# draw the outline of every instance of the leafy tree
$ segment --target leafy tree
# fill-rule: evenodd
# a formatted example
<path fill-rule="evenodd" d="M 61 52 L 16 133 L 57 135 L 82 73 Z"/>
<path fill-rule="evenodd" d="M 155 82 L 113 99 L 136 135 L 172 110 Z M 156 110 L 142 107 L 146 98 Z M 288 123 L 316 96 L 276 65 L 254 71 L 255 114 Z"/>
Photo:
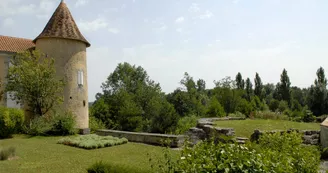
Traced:
<path fill-rule="evenodd" d="M 240 72 L 239 71 L 237 75 L 236 76 L 236 80 L 235 78 L 237 89 L 242 89 L 242 91 L 245 87 L 245 83 Z"/>
<path fill-rule="evenodd" d="M 307 89 L 302 89 L 295 86 L 291 87 L 291 98 L 292 100 L 296 100 L 301 106 L 305 106 L 306 105 L 306 101 Z"/>
<path fill-rule="evenodd" d="M 13 57 L 10 62 L 13 65 L 9 67 L 7 79 L 9 80 L 6 86 L 6 91 L 10 92 L 14 100 L 23 105 L 27 105 L 28 109 L 27 110 L 37 115 L 41 116 L 47 113 L 49 110 L 62 101 L 62 95 L 64 84 L 63 79 L 58 79 L 56 75 L 56 71 L 54 65 L 54 58 L 44 58 L 45 56 L 38 51 L 25 51 L 27 52 L 19 53 Z"/>
<path fill-rule="evenodd" d="M 100 104 L 102 98 L 106 106 L 102 105 L 100 111 L 94 113 L 101 115 L 102 111 L 110 120 L 105 121 L 109 127 L 121 130 L 156 132 L 162 133 L 174 130 L 177 122 L 177 116 L 173 106 L 166 101 L 164 93 L 161 90 L 159 84 L 149 79 L 147 72 L 140 66 L 136 67 L 126 63 L 119 63 L 113 73 L 111 73 L 107 79 L 102 85 L 103 93 L 101 94 L 97 94 L 97 100 Z"/>
<path fill-rule="evenodd" d="M 262 93 L 263 85 L 260 77 L 258 73 L 257 72 L 254 80 L 255 86 L 254 90 L 254 94 L 260 98 L 261 100 L 262 96 Z"/>
<path fill-rule="evenodd" d="M 206 89 L 206 83 L 203 79 L 199 79 L 197 82 L 197 91 L 200 92 L 204 92 Z"/>
<path fill-rule="evenodd" d="M 247 78 L 246 81 L 246 99 L 249 101 L 251 101 L 251 98 L 253 94 L 253 89 L 252 88 L 253 86 L 249 78 Z"/>
<path fill-rule="evenodd" d="M 291 99 L 291 91 L 290 87 L 291 83 L 286 70 L 284 68 L 283 71 L 281 75 L 280 82 L 279 84 L 278 82 L 276 89 L 275 98 L 279 100 L 283 100 L 289 103 L 290 103 Z"/>
<path fill-rule="evenodd" d="M 267 105 L 268 103 L 268 106 L 273 99 L 273 95 L 275 90 L 275 85 L 270 83 L 263 85 L 263 97 Z"/>
<path fill-rule="evenodd" d="M 313 113 L 313 114 L 317 116 L 327 113 L 327 104 L 326 106 L 327 98 L 327 79 L 326 79 L 324 70 L 321 66 L 317 71 L 317 79 L 315 79 L 314 84 L 315 85 L 312 85 L 309 91 L 308 102 L 309 107 Z"/>
<path fill-rule="evenodd" d="M 206 116 L 213 117 L 220 117 L 225 116 L 226 113 L 225 113 L 224 109 L 219 102 L 215 97 L 212 97 L 211 101 L 210 102 L 209 106 L 206 113 L 208 115 Z"/>

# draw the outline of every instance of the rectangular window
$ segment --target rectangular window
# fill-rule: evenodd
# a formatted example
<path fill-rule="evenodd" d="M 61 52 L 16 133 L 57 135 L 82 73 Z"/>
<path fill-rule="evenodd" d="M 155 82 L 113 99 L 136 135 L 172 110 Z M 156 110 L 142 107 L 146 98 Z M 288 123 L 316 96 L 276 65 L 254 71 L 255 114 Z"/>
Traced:
<path fill-rule="evenodd" d="M 78 70 L 78 86 L 82 87 L 83 85 L 83 71 L 82 70 Z"/>

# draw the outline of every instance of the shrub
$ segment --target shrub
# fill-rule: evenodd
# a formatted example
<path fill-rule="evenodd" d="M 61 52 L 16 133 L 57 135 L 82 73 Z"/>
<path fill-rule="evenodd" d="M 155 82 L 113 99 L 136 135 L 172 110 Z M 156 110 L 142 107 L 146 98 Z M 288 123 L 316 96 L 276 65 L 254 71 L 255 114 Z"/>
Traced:
<path fill-rule="evenodd" d="M 272 99 L 269 104 L 269 109 L 274 112 L 277 111 L 278 107 L 279 107 L 279 103 L 280 103 L 278 100 L 274 99 Z"/>
<path fill-rule="evenodd" d="M 246 118 L 246 114 L 245 116 L 243 113 L 236 111 L 238 112 L 232 113 L 234 114 L 231 113 L 227 116 L 232 117 L 237 117 L 240 118 L 238 117 L 242 118 Z"/>
<path fill-rule="evenodd" d="M 282 113 L 283 112 L 288 109 L 289 109 L 288 104 L 286 101 L 280 101 L 278 107 L 278 109 L 277 110 Z"/>
<path fill-rule="evenodd" d="M 22 126 L 24 122 L 25 117 L 24 116 L 24 112 L 21 110 L 13 108 L 8 108 L 0 107 L 0 138 L 7 138 L 13 136 L 11 135 L 19 132 L 22 130 Z"/>
<path fill-rule="evenodd" d="M 220 172 L 230 173 L 241 172 L 264 172 L 273 173 L 296 172 L 316 173 L 319 169 L 320 159 L 320 152 L 318 148 L 319 147 L 307 146 L 302 145 L 302 140 L 300 134 L 293 132 L 288 134 L 286 133 L 282 134 L 278 133 L 272 134 L 264 134 L 260 138 L 258 144 L 249 142 L 243 145 L 232 143 L 215 143 L 212 141 L 204 141 L 197 144 L 193 147 L 186 144 L 180 154 L 180 158 L 176 164 L 172 164 L 169 159 L 168 161 L 159 167 L 164 167 L 166 168 L 161 170 L 170 170 L 170 172 Z"/>
<path fill-rule="evenodd" d="M 253 118 L 261 119 L 265 119 L 280 120 L 289 120 L 288 116 L 286 116 L 286 115 L 275 112 L 267 111 L 258 111 L 254 113 L 253 116 L 254 116 Z"/>
<path fill-rule="evenodd" d="M 247 116 L 248 118 L 253 110 L 252 104 L 245 99 L 241 99 L 238 105 L 237 110 L 239 112 Z"/>
<path fill-rule="evenodd" d="M 10 147 L 6 149 L 0 149 L 0 161 L 7 160 L 11 157 L 14 157 L 16 153 L 16 148 L 12 147 Z"/>
<path fill-rule="evenodd" d="M 95 149 L 100 148 L 113 146 L 127 143 L 129 141 L 125 138 L 120 138 L 109 136 L 100 136 L 93 134 L 89 134 L 91 135 L 86 135 L 75 137 L 67 137 L 59 140 L 58 143 L 61 144 L 77 147 L 87 149 Z"/>
<path fill-rule="evenodd" d="M 209 117 L 221 117 L 225 116 L 226 113 L 225 112 L 223 107 L 218 100 L 214 97 L 213 96 L 210 102 L 209 106 L 206 112 L 206 115 Z"/>
<path fill-rule="evenodd" d="M 87 170 L 88 173 L 123 173 L 134 172 L 136 173 L 139 172 L 134 169 L 129 168 L 117 165 L 113 165 L 108 163 L 105 163 L 101 161 L 99 161 L 90 166 Z"/>
<path fill-rule="evenodd" d="M 52 126 L 51 130 L 47 132 L 47 134 L 52 135 L 57 135 L 61 136 L 77 134 L 75 133 L 77 132 L 75 128 L 76 126 L 76 121 L 74 116 L 71 112 L 67 112 L 61 113 L 53 112 L 55 113 L 51 116 L 50 117 L 49 121 Z"/>
<path fill-rule="evenodd" d="M 192 116 L 187 116 L 183 117 L 180 119 L 179 120 L 177 124 L 176 131 L 175 129 L 175 134 L 182 134 L 186 132 L 191 128 L 196 126 L 197 124 L 197 120 L 200 118 L 194 115 L 190 115 Z"/>
<path fill-rule="evenodd" d="M 94 117 L 95 116 L 90 116 L 89 119 L 89 126 L 92 134 L 93 133 L 97 131 L 95 130 L 102 129 L 106 129 L 106 125 L 100 120 Z"/>
<path fill-rule="evenodd" d="M 71 135 L 76 134 L 77 130 L 75 129 L 76 123 L 76 121 L 72 113 L 66 112 L 63 113 L 54 111 L 50 114 L 45 116 L 37 117 L 31 120 L 29 124 L 25 128 L 25 133 L 26 133 L 33 136 L 37 136 L 56 135 L 60 136 Z"/>

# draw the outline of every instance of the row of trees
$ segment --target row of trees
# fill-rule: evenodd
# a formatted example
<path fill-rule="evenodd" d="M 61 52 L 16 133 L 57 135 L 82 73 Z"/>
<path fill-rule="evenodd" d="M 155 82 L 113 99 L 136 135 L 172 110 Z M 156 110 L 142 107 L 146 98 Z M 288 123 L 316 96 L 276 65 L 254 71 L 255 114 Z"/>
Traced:
<path fill-rule="evenodd" d="M 324 69 L 320 67 L 317 72 L 317 78 L 311 87 L 302 89 L 295 86 L 292 87 L 287 71 L 283 70 L 280 81 L 276 85 L 272 84 L 263 84 L 261 77 L 256 72 L 253 85 L 251 78 L 243 79 L 242 74 L 238 73 L 235 79 L 231 79 L 231 77 L 226 77 L 218 81 L 214 81 L 215 87 L 207 90 L 205 81 L 203 79 L 195 80 L 186 72 L 183 78 L 180 82 L 181 86 L 171 93 L 167 94 L 162 92 L 159 84 L 151 80 L 145 70 L 141 67 L 133 66 L 127 63 L 120 63 L 107 79 L 102 85 L 102 93 L 98 93 L 94 104 L 91 110 L 91 114 L 105 123 L 108 128 L 133 131 L 163 132 L 173 132 L 179 120 L 194 115 L 201 117 L 225 116 L 230 114 L 241 113 L 247 116 L 251 116 L 258 111 L 270 110 L 279 114 L 284 114 L 296 119 L 305 121 L 304 117 L 312 114 L 319 116 L 328 113 L 327 96 L 327 81 L 325 77 Z"/>

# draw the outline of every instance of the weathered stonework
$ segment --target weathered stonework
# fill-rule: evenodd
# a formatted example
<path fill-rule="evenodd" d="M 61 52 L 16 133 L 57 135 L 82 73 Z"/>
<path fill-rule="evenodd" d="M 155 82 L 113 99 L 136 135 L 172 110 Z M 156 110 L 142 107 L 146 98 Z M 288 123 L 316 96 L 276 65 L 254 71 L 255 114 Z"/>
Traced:
<path fill-rule="evenodd" d="M 41 38 L 36 41 L 36 50 L 39 50 L 47 56 L 55 59 L 55 64 L 57 76 L 60 78 L 64 78 L 66 82 L 63 95 L 64 95 L 64 102 L 62 106 L 65 110 L 70 111 L 76 116 L 77 124 L 77 128 L 81 129 L 85 129 L 89 127 L 88 104 L 88 82 L 86 56 L 86 44 L 80 41 L 58 38 Z M 83 70 L 83 86 L 78 86 L 78 70 Z"/>

